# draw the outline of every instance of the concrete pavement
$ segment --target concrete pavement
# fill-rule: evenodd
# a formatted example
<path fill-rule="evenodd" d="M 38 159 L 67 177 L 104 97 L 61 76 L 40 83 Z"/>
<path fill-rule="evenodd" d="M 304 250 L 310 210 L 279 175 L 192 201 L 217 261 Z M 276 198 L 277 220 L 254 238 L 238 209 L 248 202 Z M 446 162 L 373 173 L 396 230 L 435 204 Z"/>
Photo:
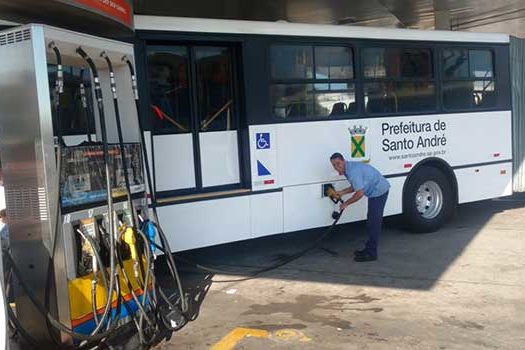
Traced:
<path fill-rule="evenodd" d="M 203 275 L 184 270 L 183 275 L 189 290 L 195 297 L 196 320 L 174 335 L 169 342 L 158 345 L 157 349 L 261 350 L 266 349 L 525 349 L 525 195 L 463 205 L 449 224 L 438 232 L 430 234 L 411 234 L 400 228 L 395 218 L 388 220 L 381 238 L 379 262 L 355 263 L 352 259 L 354 250 L 361 247 L 366 237 L 364 223 L 358 223 L 341 226 L 318 248 L 290 264 L 250 280 L 234 282 L 219 282 L 240 277 L 227 275 Z M 224 269 L 239 272 L 266 266 L 299 250 L 321 234 L 322 229 L 301 232 L 226 245 L 185 253 L 186 258 L 209 263 Z"/>

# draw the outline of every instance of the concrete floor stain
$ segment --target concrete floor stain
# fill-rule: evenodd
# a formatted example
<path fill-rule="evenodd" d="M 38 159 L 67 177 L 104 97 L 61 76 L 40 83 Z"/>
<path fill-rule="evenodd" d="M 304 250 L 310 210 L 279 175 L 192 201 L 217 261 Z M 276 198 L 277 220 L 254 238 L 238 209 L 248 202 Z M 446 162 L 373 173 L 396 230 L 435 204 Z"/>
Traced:
<path fill-rule="evenodd" d="M 484 330 L 484 326 L 478 323 L 471 321 L 464 321 L 456 319 L 454 316 L 450 316 L 452 317 L 443 317 L 441 318 L 442 322 L 447 324 L 465 329 L 469 329 Z"/>
<path fill-rule="evenodd" d="M 380 299 L 374 298 L 364 294 L 350 297 L 328 296 L 302 294 L 297 296 L 294 302 L 282 302 L 263 304 L 254 304 L 250 306 L 250 310 L 243 313 L 243 315 L 268 315 L 282 313 L 290 314 L 293 319 L 299 320 L 309 323 L 316 323 L 328 326 L 347 330 L 352 328 L 351 322 L 337 316 L 332 313 L 336 312 L 356 311 L 361 312 L 365 311 L 378 312 L 384 311 L 383 309 L 374 307 L 370 308 L 364 308 L 348 307 L 350 305 L 371 303 Z M 331 313 L 327 315 L 323 315 L 323 311 L 330 311 Z"/>

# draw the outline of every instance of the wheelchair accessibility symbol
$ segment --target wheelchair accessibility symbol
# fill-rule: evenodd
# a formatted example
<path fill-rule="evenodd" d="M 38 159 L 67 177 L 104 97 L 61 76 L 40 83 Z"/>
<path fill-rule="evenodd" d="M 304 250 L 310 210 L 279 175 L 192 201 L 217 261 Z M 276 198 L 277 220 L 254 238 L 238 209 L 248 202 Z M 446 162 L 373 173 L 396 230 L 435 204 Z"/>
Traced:
<path fill-rule="evenodd" d="M 270 149 L 270 133 L 256 133 L 256 148 L 259 149 Z"/>

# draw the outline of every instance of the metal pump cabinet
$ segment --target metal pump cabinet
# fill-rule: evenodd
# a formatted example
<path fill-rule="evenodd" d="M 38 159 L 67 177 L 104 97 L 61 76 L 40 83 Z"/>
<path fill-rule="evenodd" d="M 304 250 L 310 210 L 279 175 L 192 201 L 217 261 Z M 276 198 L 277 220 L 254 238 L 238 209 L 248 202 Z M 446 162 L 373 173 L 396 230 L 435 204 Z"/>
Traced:
<path fill-rule="evenodd" d="M 68 211 L 62 209 L 58 216 L 56 212 L 59 188 L 53 123 L 51 87 L 48 75 L 48 67 L 56 64 L 55 54 L 48 44 L 53 41 L 62 54 L 62 66 L 89 68 L 76 51 L 79 46 L 92 57 L 99 71 L 106 117 L 106 126 L 109 143 L 118 143 L 118 136 L 107 64 L 100 55 L 104 50 L 113 62 L 118 93 L 118 104 L 122 117 L 123 136 L 126 143 L 140 143 L 138 124 L 131 81 L 128 68 L 121 58 L 126 55 L 133 63 L 133 45 L 41 25 L 28 25 L 0 32 L 0 148 L 10 234 L 11 253 L 26 282 L 44 304 L 44 300 L 48 263 L 55 231 L 58 233 L 54 267 L 54 276 L 51 285 L 49 311 L 70 328 L 74 314 L 72 298 L 78 299 L 79 295 L 71 295 L 71 284 L 78 276 L 78 252 L 74 237 L 74 226 L 86 218 L 94 218 L 103 226 L 107 213 L 107 207 L 103 202 Z M 36 339 L 43 342 L 50 342 L 46 321 L 20 288 L 16 288 L 16 311 L 21 324 Z M 134 207 L 147 212 L 143 185 L 137 192 L 134 201 Z M 114 210 L 117 215 L 127 209 L 127 201 L 116 199 Z M 101 130 L 97 111 L 94 107 L 96 140 L 100 141 Z M 72 344 L 73 340 L 62 332 L 59 337 L 64 344 Z M 62 221 L 55 230 L 57 217 Z M 88 306 L 91 300 L 86 300 Z"/>

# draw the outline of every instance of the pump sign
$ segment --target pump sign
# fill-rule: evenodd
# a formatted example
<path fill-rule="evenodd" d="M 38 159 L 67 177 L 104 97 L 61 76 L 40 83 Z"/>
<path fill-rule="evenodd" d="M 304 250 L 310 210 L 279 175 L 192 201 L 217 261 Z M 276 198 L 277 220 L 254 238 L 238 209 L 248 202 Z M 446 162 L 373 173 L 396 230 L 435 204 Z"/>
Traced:
<path fill-rule="evenodd" d="M 133 22 L 133 12 L 132 5 L 128 1 L 124 0 L 70 0 L 65 2 L 69 2 L 81 7 L 106 16 L 127 26 L 132 28 Z"/>

